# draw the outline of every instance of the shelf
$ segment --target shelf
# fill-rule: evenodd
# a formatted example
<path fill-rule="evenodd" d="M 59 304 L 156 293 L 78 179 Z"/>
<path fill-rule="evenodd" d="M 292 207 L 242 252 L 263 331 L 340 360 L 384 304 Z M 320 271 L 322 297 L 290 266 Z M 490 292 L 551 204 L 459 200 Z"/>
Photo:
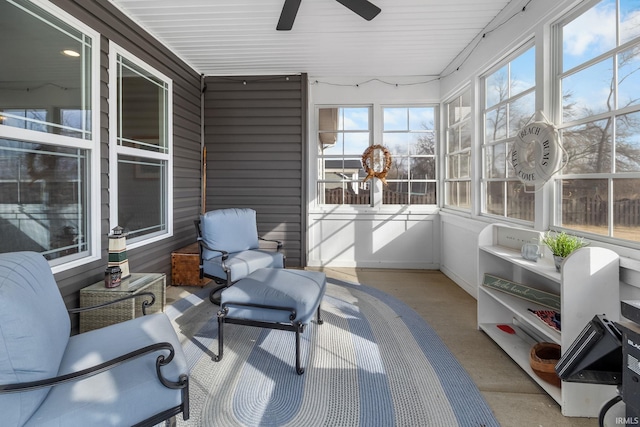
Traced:
<path fill-rule="evenodd" d="M 532 313 L 528 311 L 529 308 L 535 310 L 551 310 L 551 309 L 529 301 L 495 290 L 480 285 L 479 292 L 485 293 L 509 309 L 517 316 L 519 320 L 525 323 L 532 328 L 546 340 L 553 343 L 561 344 L 561 333 L 552 329 L 546 325 Z"/>
<path fill-rule="evenodd" d="M 523 331 L 515 325 L 509 325 L 515 330 L 515 334 L 511 334 L 503 331 L 496 326 L 499 324 L 493 324 L 485 323 L 478 326 L 482 330 L 513 359 L 515 363 L 519 366 L 560 405 L 562 400 L 561 392 L 561 388 L 547 382 L 538 377 L 531 368 L 529 358 L 531 348 L 536 342 Z"/>
<path fill-rule="evenodd" d="M 523 243 L 532 241 L 538 233 L 531 230 L 495 224 L 490 224 L 478 234 L 478 275 L 477 279 L 478 319 L 478 328 L 484 331 L 538 384 L 561 406 L 562 413 L 567 416 L 598 417 L 598 408 L 617 394 L 615 386 L 566 382 L 557 387 L 539 378 L 530 367 L 529 356 L 531 348 L 535 342 L 542 341 L 557 343 L 566 351 L 581 333 L 587 323 L 597 314 L 606 314 L 610 321 L 618 321 L 620 306 L 620 260 L 616 253 L 606 248 L 591 246 L 576 250 L 564 260 L 561 273 L 556 271 L 551 253 L 545 249 L 545 256 L 535 262 L 522 258 L 520 248 Z M 560 309 L 562 316 L 561 333 L 548 326 L 528 310 L 552 310 L 545 307 L 500 290 L 484 286 L 486 274 L 541 291 L 560 295 Z M 507 324 L 516 330 L 516 334 L 509 334 L 497 328 L 498 324 Z"/>
<path fill-rule="evenodd" d="M 513 264 L 521 267 L 560 284 L 561 278 L 561 274 L 555 270 L 555 266 L 552 259 L 544 257 L 535 262 L 524 259 L 518 251 L 500 246 L 484 246 L 479 248 L 480 250 L 488 253 L 508 261 Z"/>

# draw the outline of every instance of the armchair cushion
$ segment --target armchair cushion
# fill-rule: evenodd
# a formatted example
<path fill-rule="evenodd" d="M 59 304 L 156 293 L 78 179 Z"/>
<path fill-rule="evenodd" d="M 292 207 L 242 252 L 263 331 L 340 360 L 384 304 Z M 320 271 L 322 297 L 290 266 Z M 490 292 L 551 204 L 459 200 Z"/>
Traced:
<path fill-rule="evenodd" d="M 180 393 L 165 387 L 158 381 L 155 363 L 157 357 L 162 354 L 167 355 L 168 351 L 159 351 L 127 362 L 106 372 L 81 381 L 62 384 L 52 388 L 46 400 L 25 426 L 73 426 L 77 425 L 96 426 L 106 425 L 111 426 L 131 425 L 133 420 L 146 419 L 168 408 L 181 405 Z M 139 348 L 159 342 L 170 342 L 176 353 L 173 362 L 163 368 L 163 376 L 172 381 L 177 381 L 181 373 L 187 372 L 186 360 L 181 345 L 167 316 L 162 313 L 157 313 L 71 337 L 58 374 L 62 375 L 91 367 L 122 355 Z M 68 409 L 71 402 L 73 410 Z"/>
<path fill-rule="evenodd" d="M 284 268 L 284 256 L 282 253 L 265 250 L 256 249 L 233 253 L 229 255 L 228 259 L 224 262 L 229 271 L 230 279 L 232 283 L 248 275 L 254 271 L 261 268 Z M 203 270 L 204 274 L 210 277 L 218 277 L 222 278 L 227 277 L 227 273 L 223 267 L 221 257 L 219 256 L 203 261 Z"/>
<path fill-rule="evenodd" d="M 226 251 L 230 253 L 259 248 L 255 210 L 246 208 L 229 208 L 210 211 L 201 216 L 201 226 L 202 238 L 209 247 Z M 220 253 L 205 249 L 203 253 L 203 259 L 209 259 L 220 255 Z"/>
<path fill-rule="evenodd" d="M 70 319 L 49 265 L 41 255 L 33 252 L 17 252 L 3 255 L 0 260 L 0 384 L 8 384 L 35 381 L 56 376 L 69 340 L 70 330 Z M 44 388 L 26 392 L 4 395 L 0 402 L 0 413 L 5 425 L 22 425 L 35 412 L 47 395 L 49 389 Z"/>

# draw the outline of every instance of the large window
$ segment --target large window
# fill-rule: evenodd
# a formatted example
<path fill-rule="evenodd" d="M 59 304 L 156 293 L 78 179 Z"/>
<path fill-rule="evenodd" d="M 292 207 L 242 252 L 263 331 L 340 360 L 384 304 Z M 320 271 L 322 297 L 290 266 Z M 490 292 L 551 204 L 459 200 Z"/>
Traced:
<path fill-rule="evenodd" d="M 436 204 L 436 142 L 435 107 L 385 107 L 383 111 L 383 143 L 389 150 L 392 156 L 392 165 L 386 178 L 388 185 L 383 186 L 382 204 L 422 205 L 427 204 Z"/>
<path fill-rule="evenodd" d="M 111 227 L 122 226 L 128 234 L 128 244 L 134 247 L 144 241 L 156 238 L 163 238 L 172 233 L 172 205 L 171 168 L 172 126 L 171 122 L 172 96 L 172 82 L 168 78 L 112 43 L 111 48 L 111 79 L 112 119 L 111 136 L 111 158 L 116 160 L 110 163 L 111 207 Z"/>
<path fill-rule="evenodd" d="M 585 232 L 639 242 L 640 237 L 640 117 L 640 27 L 637 23 L 640 7 L 635 0 L 604 0 L 578 15 L 570 18 L 558 25 L 559 46 L 559 68 L 557 72 L 560 90 L 557 99 L 562 108 L 559 114 L 562 143 L 568 154 L 568 161 L 557 184 L 558 196 L 556 225 Z"/>
<path fill-rule="evenodd" d="M 98 62 L 96 43 L 97 34 L 68 16 L 61 19 L 57 10 L 47 2 L 34 2 L 22 0 L 1 0 L 0 5 L 0 108 L 0 237 L 0 252 L 30 250 L 42 253 L 55 266 L 78 259 L 98 256 L 99 210 L 97 206 L 99 193 L 96 189 L 98 166 L 96 145 L 97 89 L 96 81 Z"/>
<path fill-rule="evenodd" d="M 498 67 L 482 78 L 483 86 L 483 106 L 484 130 L 482 146 L 483 169 L 482 174 L 483 201 L 482 213 L 519 220 L 534 221 L 534 189 L 525 187 L 516 177 L 510 164 L 508 154 L 520 128 L 533 118 L 535 111 L 535 47 L 528 47 L 517 52 Z"/>
<path fill-rule="evenodd" d="M 371 145 L 371 107 L 322 107 L 317 110 L 318 136 L 318 187 L 319 203 L 328 204 L 371 205 L 370 181 L 362 182 L 366 176 L 363 170 L 361 162 L 362 153 Z"/>
<path fill-rule="evenodd" d="M 470 92 L 468 88 L 460 95 L 445 104 L 446 123 L 445 190 L 445 205 L 449 207 L 461 208 L 467 210 L 471 210 L 471 109 Z"/>

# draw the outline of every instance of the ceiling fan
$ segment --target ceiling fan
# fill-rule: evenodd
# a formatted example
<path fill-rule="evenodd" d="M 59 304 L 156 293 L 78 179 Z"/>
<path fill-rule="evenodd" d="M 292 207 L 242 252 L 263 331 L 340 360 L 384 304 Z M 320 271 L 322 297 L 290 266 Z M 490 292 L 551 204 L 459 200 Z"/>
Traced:
<path fill-rule="evenodd" d="M 367 0 L 335 0 L 340 3 L 365 19 L 365 20 L 370 21 L 382 11 L 382 10 Z M 281 14 L 276 29 L 282 31 L 286 31 L 291 30 L 301 2 L 301 0 L 285 0 Z"/>

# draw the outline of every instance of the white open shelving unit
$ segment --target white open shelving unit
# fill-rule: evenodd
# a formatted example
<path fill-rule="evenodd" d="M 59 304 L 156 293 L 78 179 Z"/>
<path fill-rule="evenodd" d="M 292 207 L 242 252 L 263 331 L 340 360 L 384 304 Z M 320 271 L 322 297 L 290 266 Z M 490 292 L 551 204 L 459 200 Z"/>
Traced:
<path fill-rule="evenodd" d="M 597 417 L 602 405 L 617 394 L 616 386 L 562 382 L 562 387 L 557 387 L 539 378 L 530 367 L 529 358 L 531 347 L 537 342 L 545 341 L 560 344 L 564 353 L 592 318 L 597 314 L 603 314 L 611 321 L 618 321 L 620 314 L 619 256 L 614 252 L 604 248 L 590 246 L 577 250 L 564 260 L 561 274 L 556 271 L 551 254 L 546 250 L 544 257 L 535 262 L 522 258 L 520 248 L 523 243 L 530 243 L 540 236 L 540 232 L 495 224 L 486 227 L 479 235 L 478 328 L 482 330 L 492 339 L 538 384 L 561 406 L 562 413 L 566 416 Z M 550 328 L 528 310 L 547 310 L 551 309 L 482 285 L 485 273 L 560 296 L 561 304 L 561 333 Z M 502 331 L 497 325 L 510 325 L 517 332 L 513 334 Z"/>

